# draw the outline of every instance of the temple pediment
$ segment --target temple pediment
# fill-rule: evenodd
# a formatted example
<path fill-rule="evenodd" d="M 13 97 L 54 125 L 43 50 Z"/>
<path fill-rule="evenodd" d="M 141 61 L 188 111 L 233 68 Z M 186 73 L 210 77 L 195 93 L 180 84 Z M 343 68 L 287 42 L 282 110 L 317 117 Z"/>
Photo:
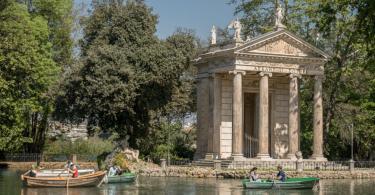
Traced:
<path fill-rule="evenodd" d="M 235 50 L 235 53 L 240 54 L 249 54 L 266 55 L 270 55 L 292 57 L 299 57 L 316 58 L 327 59 L 329 56 L 319 49 L 304 41 L 297 36 L 285 30 L 280 31 L 276 31 L 257 37 L 252 40 L 246 42 Z"/>

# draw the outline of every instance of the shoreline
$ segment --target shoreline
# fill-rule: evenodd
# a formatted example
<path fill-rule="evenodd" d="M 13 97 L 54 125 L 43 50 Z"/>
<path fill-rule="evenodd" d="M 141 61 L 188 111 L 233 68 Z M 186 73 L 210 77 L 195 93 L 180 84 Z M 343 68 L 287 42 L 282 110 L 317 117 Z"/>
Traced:
<path fill-rule="evenodd" d="M 211 178 L 234 179 L 243 179 L 249 176 L 249 170 L 239 170 L 241 169 L 233 170 L 216 170 L 212 168 L 194 167 L 175 167 L 171 166 L 173 167 L 168 167 L 164 170 L 161 169 L 157 170 L 156 169 L 150 170 L 139 170 L 138 174 L 143 176 L 156 177 L 182 177 L 205 178 Z M 375 178 L 375 170 L 358 170 L 351 173 L 350 171 L 305 171 L 301 172 L 293 171 L 286 171 L 287 177 L 317 177 L 321 179 L 370 179 Z M 258 170 L 257 172 L 260 178 L 273 178 L 276 173 L 276 170 L 267 170 L 269 171 L 262 170 Z"/>

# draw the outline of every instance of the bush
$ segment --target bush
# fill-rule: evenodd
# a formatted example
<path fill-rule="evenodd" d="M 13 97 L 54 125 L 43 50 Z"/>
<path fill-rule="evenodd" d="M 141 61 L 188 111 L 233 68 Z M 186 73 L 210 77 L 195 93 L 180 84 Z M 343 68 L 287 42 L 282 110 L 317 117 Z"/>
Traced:
<path fill-rule="evenodd" d="M 115 145 L 112 141 L 111 139 L 105 140 L 102 139 L 96 136 L 92 137 L 91 137 L 86 140 L 80 139 L 78 139 L 73 142 L 69 140 L 64 140 L 64 139 L 53 141 L 47 144 L 44 151 L 45 154 L 62 154 L 66 155 L 75 154 L 87 155 L 94 156 L 98 156 L 104 153 L 108 153 L 112 151 L 115 147 Z"/>
<path fill-rule="evenodd" d="M 141 156 L 151 158 L 154 162 L 158 162 L 162 158 L 168 159 L 168 155 L 171 160 L 188 159 L 192 159 L 195 151 L 195 147 L 194 146 L 196 138 L 195 133 L 195 126 L 188 128 L 183 127 L 182 123 L 178 122 L 166 123 L 168 122 L 162 122 L 153 128 L 150 134 L 146 137 L 140 140 L 140 145 Z"/>
<path fill-rule="evenodd" d="M 124 154 L 120 153 L 119 153 L 115 155 L 113 161 L 114 165 L 116 165 L 120 167 L 123 171 L 129 172 L 130 168 L 129 170 L 130 166 L 129 168 L 129 163 Z"/>

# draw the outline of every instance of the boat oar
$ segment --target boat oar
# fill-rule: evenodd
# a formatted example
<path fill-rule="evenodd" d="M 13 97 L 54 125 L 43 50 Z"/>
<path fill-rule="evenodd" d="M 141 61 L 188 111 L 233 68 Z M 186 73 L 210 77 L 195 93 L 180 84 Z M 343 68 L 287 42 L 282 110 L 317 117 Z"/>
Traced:
<path fill-rule="evenodd" d="M 106 178 L 106 175 L 105 175 L 97 186 L 98 187 L 100 187 L 102 183 L 103 183 Z"/>
<path fill-rule="evenodd" d="M 320 189 L 320 183 L 315 181 L 314 185 L 312 190 L 315 191 L 319 191 Z"/>
<path fill-rule="evenodd" d="M 70 176 L 69 178 L 69 172 L 67 178 L 67 184 L 66 186 L 68 189 L 69 185 L 69 180 Z"/>

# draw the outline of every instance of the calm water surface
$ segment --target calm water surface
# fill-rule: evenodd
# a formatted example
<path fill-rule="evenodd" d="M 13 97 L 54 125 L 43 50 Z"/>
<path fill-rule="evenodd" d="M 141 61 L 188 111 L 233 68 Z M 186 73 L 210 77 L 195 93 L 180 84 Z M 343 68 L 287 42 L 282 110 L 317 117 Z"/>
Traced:
<path fill-rule="evenodd" d="M 129 194 L 137 194 L 141 195 L 146 194 L 160 195 L 165 194 L 170 195 L 174 194 L 189 195 L 197 194 L 208 195 L 261 195 L 265 194 L 272 195 L 282 195 L 291 194 L 295 195 L 324 194 L 338 194 L 342 195 L 349 194 L 354 195 L 371 194 L 375 194 L 375 179 L 337 180 L 322 180 L 320 185 L 321 187 L 320 191 L 316 192 L 309 190 L 251 190 L 243 189 L 240 180 L 228 179 L 211 179 L 183 178 L 139 177 L 137 182 L 130 184 L 117 184 L 103 185 L 99 188 L 94 187 L 84 188 L 68 188 L 70 190 L 58 188 L 31 188 L 23 187 L 20 178 L 21 172 L 17 171 L 4 170 L 0 170 L 0 194 L 16 194 L 39 195 L 49 194 L 58 195 L 106 195 Z"/>

